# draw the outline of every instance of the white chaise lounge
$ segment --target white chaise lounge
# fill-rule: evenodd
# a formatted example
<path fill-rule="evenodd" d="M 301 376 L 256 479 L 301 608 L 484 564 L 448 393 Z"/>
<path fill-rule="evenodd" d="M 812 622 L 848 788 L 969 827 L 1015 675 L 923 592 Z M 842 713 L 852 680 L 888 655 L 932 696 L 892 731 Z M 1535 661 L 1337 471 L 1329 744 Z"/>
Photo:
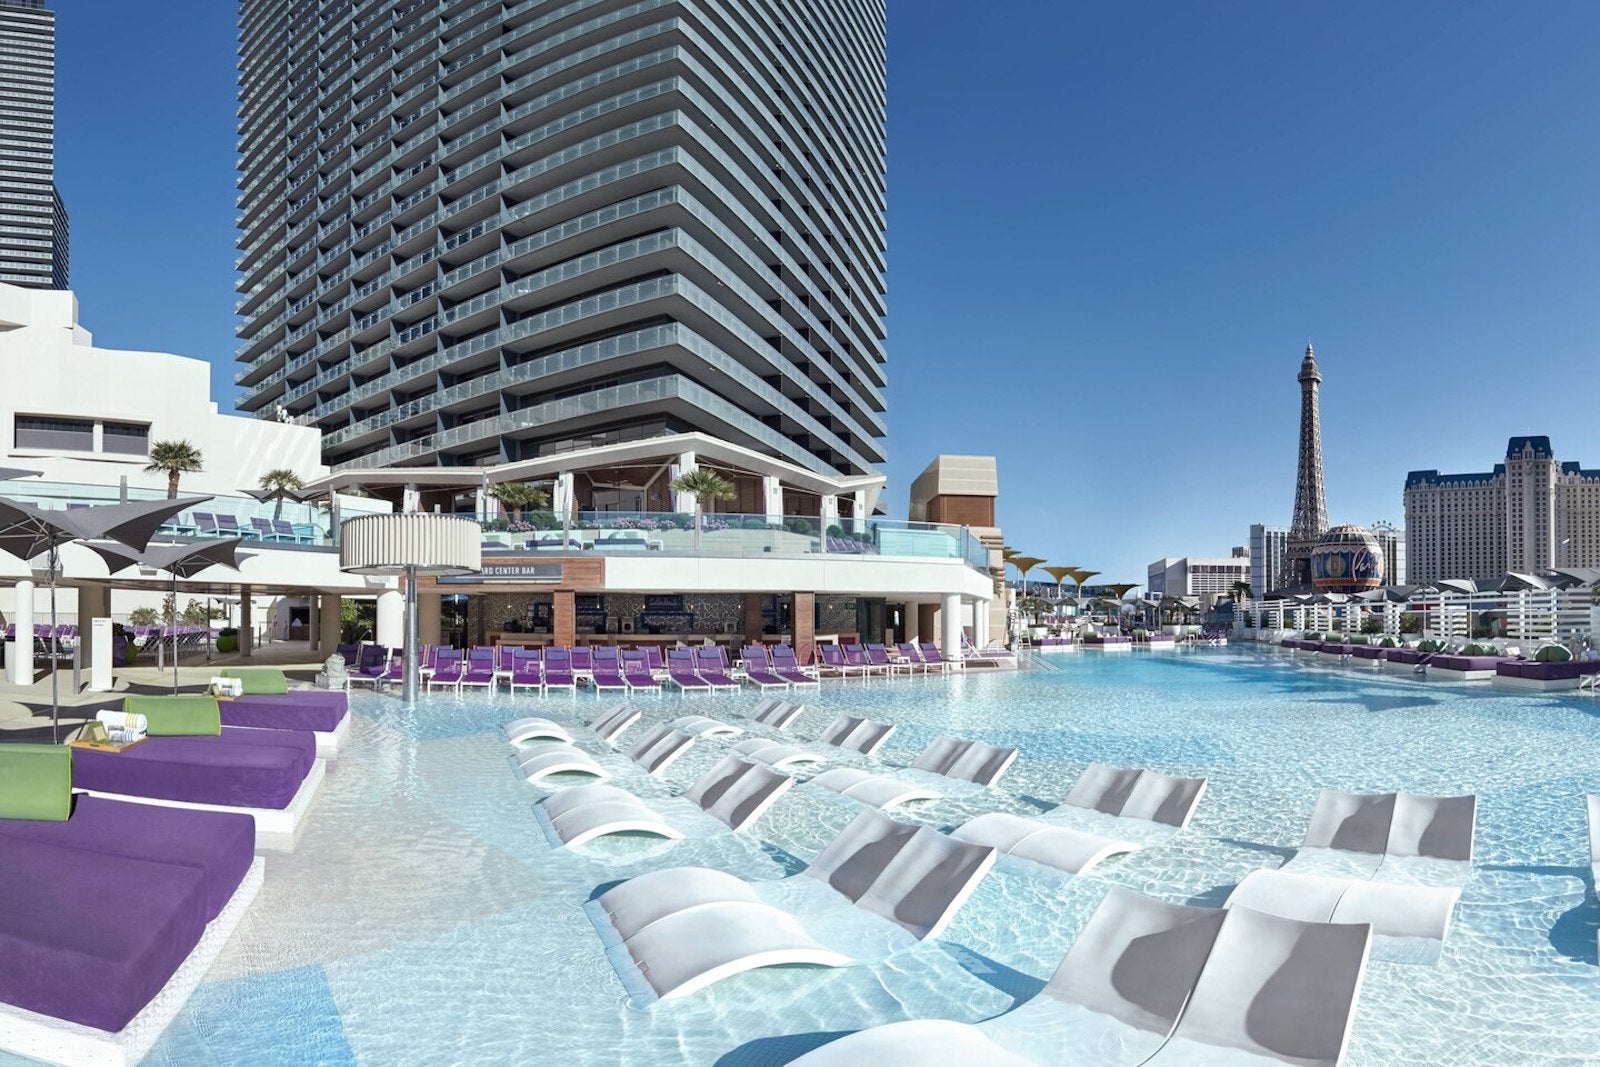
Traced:
<path fill-rule="evenodd" d="M 698 737 L 715 738 L 736 736 L 744 732 L 742 728 L 711 717 L 695 715 L 689 715 L 673 720 L 671 724 L 674 728 Z"/>
<path fill-rule="evenodd" d="M 786 743 L 758 737 L 753 737 L 730 746 L 730 750 L 749 759 L 780 769 L 787 769 L 806 764 L 818 764 L 826 762 L 826 756 Z"/>
<path fill-rule="evenodd" d="M 860 815 L 800 874 L 773 882 L 749 883 L 728 874 L 704 868 L 672 868 L 635 877 L 599 895 L 586 906 L 629 993 L 638 1003 L 683 996 L 748 969 L 781 964 L 842 965 L 887 954 L 940 933 L 994 863 L 995 850 L 962 843 L 927 828 L 908 826 L 870 810 Z"/>
<path fill-rule="evenodd" d="M 846 751 L 856 752 L 868 756 L 874 756 L 896 729 L 896 725 L 852 716 L 840 716 L 819 736 L 818 741 Z"/>
<path fill-rule="evenodd" d="M 1476 796 L 1434 798 L 1405 793 L 1355 794 L 1324 789 L 1319 797 L 1302 849 L 1280 869 L 1251 872 L 1230 895 L 1227 907 L 1241 905 L 1288 918 L 1335 922 L 1369 922 L 1374 929 L 1374 957 L 1395 962 L 1435 962 L 1439 956 L 1462 885 L 1470 873 L 1476 810 Z"/>
<path fill-rule="evenodd" d="M 758 703 L 749 715 L 745 716 L 749 721 L 781 731 L 785 730 L 807 709 L 805 705 L 774 699 L 767 699 Z M 735 736 L 745 731 L 743 727 L 707 716 L 689 715 L 674 721 L 674 727 L 699 736 L 710 737 Z"/>
<path fill-rule="evenodd" d="M 1007 770 L 1016 757 L 1018 750 L 993 746 L 980 742 L 940 736 L 927 746 L 910 767 L 942 778 L 990 786 Z M 816 776 L 811 784 L 883 810 L 914 800 L 938 799 L 945 795 L 928 782 L 909 782 L 893 776 L 860 771 L 844 773 L 834 771 Z"/>
<path fill-rule="evenodd" d="M 575 739 L 569 728 L 551 719 L 542 717 L 531 717 L 517 720 L 505 726 L 505 736 L 508 744 L 517 745 L 534 740 L 553 740 L 573 744 Z M 587 727 L 603 741 L 611 743 L 624 731 L 640 719 L 642 712 L 625 704 L 618 704 L 604 710 L 590 720 Z"/>
<path fill-rule="evenodd" d="M 1002 856 L 1034 862 L 1074 875 L 1085 872 L 1110 856 L 1133 852 L 1187 825 L 1206 788 L 1206 779 L 1174 777 L 1147 770 L 1113 767 L 1096 763 L 1085 769 L 1060 807 L 1033 818 L 1003 813 L 977 815 L 952 833 L 958 839 L 996 847 Z"/>
<path fill-rule="evenodd" d="M 586 774 L 598 778 L 609 778 L 612 774 L 599 761 L 574 745 L 561 742 L 546 742 L 525 747 L 515 757 L 518 768 L 529 783 L 538 783 L 550 775 L 558 773 Z M 626 750 L 627 757 L 650 775 L 657 776 L 675 761 L 694 744 L 695 737 L 675 729 L 669 724 L 661 724 L 650 729 Z"/>
<path fill-rule="evenodd" d="M 606 835 L 636 831 L 675 840 L 685 836 L 659 811 L 631 793 L 611 785 L 597 783 L 559 790 L 541 802 L 540 809 L 556 845 L 577 846 Z M 682 798 L 695 812 L 712 817 L 727 828 L 738 832 L 752 825 L 794 782 L 793 778 L 735 756 L 726 757 L 685 791 Z"/>
<path fill-rule="evenodd" d="M 1294 1064 L 1298 1067 L 1336 1067 L 1343 1059 L 1365 969 L 1370 930 L 1366 924 L 1323 924 L 1285 919 L 1246 909 L 1227 911 L 1164 903 L 1114 885 L 1088 920 L 1057 971 L 1039 995 L 1014 1011 L 976 1025 L 937 1020 L 904 1021 L 851 1034 L 792 1061 L 791 1067 L 970 1067 L 1032 1067 L 1043 1064 L 1094 1067 Z"/>

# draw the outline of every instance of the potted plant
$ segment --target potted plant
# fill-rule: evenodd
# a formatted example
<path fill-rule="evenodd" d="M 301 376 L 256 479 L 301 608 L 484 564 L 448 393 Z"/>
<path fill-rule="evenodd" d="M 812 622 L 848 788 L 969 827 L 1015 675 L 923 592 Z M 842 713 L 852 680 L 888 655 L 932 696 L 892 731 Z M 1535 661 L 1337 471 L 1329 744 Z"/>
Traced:
<path fill-rule="evenodd" d="M 216 643 L 218 653 L 230 653 L 238 651 L 239 645 L 237 628 L 227 627 L 219 631 Z"/>

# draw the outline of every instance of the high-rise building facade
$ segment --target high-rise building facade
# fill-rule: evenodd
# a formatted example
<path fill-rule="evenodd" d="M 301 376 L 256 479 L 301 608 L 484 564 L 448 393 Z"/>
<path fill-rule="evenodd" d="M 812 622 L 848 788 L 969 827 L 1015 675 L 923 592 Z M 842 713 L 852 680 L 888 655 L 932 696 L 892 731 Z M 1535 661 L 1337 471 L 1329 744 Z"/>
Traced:
<path fill-rule="evenodd" d="M 1509 440 L 1505 461 L 1486 473 L 1442 474 L 1436 470 L 1410 471 L 1405 482 L 1406 544 L 1410 581 L 1428 581 L 1441 578 L 1494 579 L 1510 572 L 1537 574 L 1552 567 L 1600 567 L 1600 470 L 1583 469 L 1579 463 L 1558 461 L 1547 436 L 1520 436 Z"/>
<path fill-rule="evenodd" d="M 55 183 L 54 160 L 55 15 L 42 0 L 0 0 L 0 282 L 38 288 L 68 288 L 68 225 L 66 211 Z"/>
<path fill-rule="evenodd" d="M 1403 585 L 1409 582 L 1406 548 L 1406 531 L 1386 521 L 1379 521 L 1368 528 L 1378 541 L 1383 555 L 1383 582 L 1387 585 Z"/>
<path fill-rule="evenodd" d="M 1288 533 L 1284 569 L 1284 586 L 1291 589 L 1309 588 L 1311 584 L 1310 555 L 1322 533 L 1328 528 L 1320 435 L 1319 388 L 1322 380 L 1312 347 L 1308 342 L 1297 379 L 1301 387 L 1301 411 L 1299 429 L 1296 489 L 1292 521 Z"/>
<path fill-rule="evenodd" d="M 1284 564 L 1287 547 L 1288 528 L 1257 523 L 1250 526 L 1249 555 L 1251 566 L 1250 583 L 1253 596 L 1258 599 L 1284 588 Z"/>
<path fill-rule="evenodd" d="M 336 467 L 495 463 L 695 429 L 833 475 L 872 472 L 884 458 L 884 6 L 882 0 L 492 0 L 242 0 L 240 21 L 239 304 L 241 409 L 320 426 L 326 462 Z"/>
<path fill-rule="evenodd" d="M 1251 581 L 1251 560 L 1241 547 L 1231 557 L 1167 557 L 1154 561 L 1147 566 L 1146 592 L 1153 598 L 1194 596 L 1204 598 L 1208 604 L 1218 599 L 1232 595 L 1237 584 Z"/>

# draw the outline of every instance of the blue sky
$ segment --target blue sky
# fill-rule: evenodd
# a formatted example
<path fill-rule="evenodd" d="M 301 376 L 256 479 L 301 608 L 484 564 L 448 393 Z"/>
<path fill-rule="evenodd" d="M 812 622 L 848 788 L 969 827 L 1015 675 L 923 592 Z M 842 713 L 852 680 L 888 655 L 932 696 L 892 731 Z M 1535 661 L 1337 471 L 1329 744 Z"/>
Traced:
<path fill-rule="evenodd" d="M 1323 429 L 1331 521 L 1400 520 L 1403 476 L 1408 469 L 1486 470 L 1513 434 L 1549 433 L 1560 457 L 1600 467 L 1592 388 L 1600 374 L 1600 195 L 1600 14 L 1591 3 L 1064 4 L 1048 0 L 890 0 L 890 511 L 901 515 L 908 482 L 939 451 L 999 456 L 1006 540 L 1030 554 L 1142 583 L 1147 562 L 1162 555 L 1226 553 L 1253 521 L 1286 522 L 1292 505 L 1300 351 L 1312 339 L 1324 372 Z M 217 363 L 217 400 L 232 405 L 234 5 L 217 0 L 168 0 L 155 20 L 147 7 L 106 0 L 59 0 L 58 170 L 72 216 L 74 286 L 100 343 L 201 355 Z"/>

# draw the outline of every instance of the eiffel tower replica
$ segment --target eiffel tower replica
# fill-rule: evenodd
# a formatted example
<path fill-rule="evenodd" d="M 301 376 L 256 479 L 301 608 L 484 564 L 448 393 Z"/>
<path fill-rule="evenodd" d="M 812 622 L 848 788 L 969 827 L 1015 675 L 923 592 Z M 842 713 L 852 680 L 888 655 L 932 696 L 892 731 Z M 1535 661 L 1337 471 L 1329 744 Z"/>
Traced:
<path fill-rule="evenodd" d="M 1301 409 L 1296 490 L 1292 522 L 1287 537 L 1283 584 L 1288 591 L 1309 591 L 1311 587 L 1310 559 L 1312 551 L 1327 527 L 1327 513 L 1323 474 L 1318 393 L 1321 378 L 1312 347 L 1308 342 L 1298 377 L 1301 388 Z"/>

